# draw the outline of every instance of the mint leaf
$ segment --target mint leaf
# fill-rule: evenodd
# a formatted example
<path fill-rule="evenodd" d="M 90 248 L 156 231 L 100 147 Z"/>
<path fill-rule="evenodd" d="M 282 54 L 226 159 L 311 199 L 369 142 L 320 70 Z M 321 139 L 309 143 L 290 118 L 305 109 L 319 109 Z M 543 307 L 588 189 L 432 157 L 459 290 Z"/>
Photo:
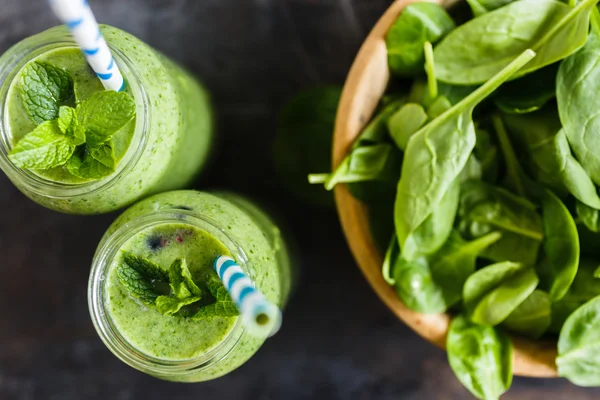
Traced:
<path fill-rule="evenodd" d="M 144 258 L 136 256 L 128 252 L 123 252 L 122 257 L 122 261 L 117 270 L 117 274 L 121 283 L 129 292 L 134 297 L 149 305 L 155 305 L 155 301 L 159 298 L 164 290 L 161 285 L 166 286 L 169 281 L 169 276 L 161 267 Z"/>
<path fill-rule="evenodd" d="M 74 85 L 73 80 L 68 72 L 50 63 L 37 61 L 29 64 L 25 67 L 22 73 L 21 95 L 25 109 L 28 115 L 33 122 L 38 125 L 44 122 L 58 118 L 60 105 L 73 97 L 74 92 L 73 87 Z"/>
<path fill-rule="evenodd" d="M 148 305 L 153 305 L 159 294 L 155 289 L 150 279 L 133 268 L 126 264 L 120 265 L 117 270 L 117 274 L 120 282 L 132 296 L 137 298 Z"/>
<path fill-rule="evenodd" d="M 200 300 L 200 297 L 195 296 L 183 298 L 178 298 L 171 296 L 160 296 L 156 299 L 155 303 L 158 311 L 162 314 L 171 316 L 175 314 L 184 306 L 191 304 Z"/>
<path fill-rule="evenodd" d="M 87 143 L 90 147 L 95 148 L 111 139 L 111 137 L 135 117 L 135 103 L 133 98 L 128 94 L 123 92 L 107 91 L 102 91 L 94 94 L 89 98 L 83 101 L 77 106 L 76 111 L 79 123 L 85 128 L 87 137 Z"/>
<path fill-rule="evenodd" d="M 220 301 L 215 303 L 201 307 L 192 317 L 193 319 L 197 319 L 217 317 L 223 317 L 236 316 L 240 314 L 234 302 L 232 301 Z"/>
<path fill-rule="evenodd" d="M 116 158 L 111 141 L 96 148 L 91 148 L 88 146 L 81 146 L 70 159 L 66 166 L 68 171 L 72 174 L 83 179 L 100 179 L 113 173 L 116 169 Z"/>
<path fill-rule="evenodd" d="M 62 133 L 72 138 L 75 145 L 80 145 L 86 142 L 85 128 L 79 124 L 76 114 L 75 109 L 67 106 L 61 106 L 59 110 L 58 125 Z"/>
<path fill-rule="evenodd" d="M 231 302 L 232 300 L 227 290 L 224 286 L 221 280 L 217 277 L 211 274 L 210 274 L 207 281 L 207 287 L 209 291 L 215 299 L 219 302 Z"/>
<path fill-rule="evenodd" d="M 181 299 L 182 298 L 190 297 L 192 294 L 190 290 L 185 283 L 182 271 L 182 267 L 184 263 L 181 259 L 176 259 L 171 265 L 169 272 L 170 286 L 174 296 Z"/>
<path fill-rule="evenodd" d="M 222 317 L 235 316 L 239 315 L 239 311 L 219 278 L 211 273 L 207 275 L 207 288 L 216 301 L 216 302 L 201 307 L 192 317 L 194 319 L 198 319 L 216 317 Z"/>
<path fill-rule="evenodd" d="M 172 263 L 169 272 L 170 284 L 174 295 L 179 298 L 183 298 L 191 296 L 202 297 L 202 291 L 198 287 L 193 280 L 185 259 L 177 259 Z"/>
<path fill-rule="evenodd" d="M 166 271 L 165 271 L 159 266 L 144 258 L 140 257 L 128 252 L 123 252 L 123 262 L 128 266 L 141 274 L 149 279 L 154 280 L 158 280 L 164 282 L 169 282 L 169 277 Z"/>
<path fill-rule="evenodd" d="M 13 148 L 9 154 L 9 159 L 18 167 L 32 169 L 48 169 L 65 164 L 73 154 L 75 150 L 75 145 L 72 139 L 62 134 L 57 121 L 46 121 L 39 125 L 34 130 L 23 137 Z"/>

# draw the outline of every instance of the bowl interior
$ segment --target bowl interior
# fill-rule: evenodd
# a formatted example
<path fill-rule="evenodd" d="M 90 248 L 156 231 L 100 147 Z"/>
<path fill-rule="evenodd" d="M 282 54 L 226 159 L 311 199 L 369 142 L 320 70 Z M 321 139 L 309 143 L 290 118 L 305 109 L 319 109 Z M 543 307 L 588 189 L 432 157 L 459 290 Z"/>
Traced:
<path fill-rule="evenodd" d="M 393 3 L 371 31 L 361 48 L 352 66 L 345 84 L 337 114 L 334 137 L 333 156 L 333 168 L 337 167 L 347 154 L 352 144 L 363 128 L 367 124 L 386 89 L 390 78 L 385 40 L 386 33 L 404 7 L 416 0 L 398 0 Z M 367 207 L 351 195 L 346 185 L 338 184 L 335 189 L 336 204 L 343 230 L 355 259 L 367 280 L 380 298 L 395 314 L 421 336 L 440 347 L 445 347 L 446 336 L 451 317 L 447 314 L 419 314 L 409 309 L 400 301 L 393 288 L 384 281 L 381 272 L 383 258 L 376 245 L 370 231 Z M 555 359 L 556 355 L 556 343 L 551 341 L 532 341 L 513 336 L 514 352 L 513 370 L 516 375 L 539 377 L 556 377 Z M 438 3 L 448 6 L 454 2 L 439 0 Z"/>

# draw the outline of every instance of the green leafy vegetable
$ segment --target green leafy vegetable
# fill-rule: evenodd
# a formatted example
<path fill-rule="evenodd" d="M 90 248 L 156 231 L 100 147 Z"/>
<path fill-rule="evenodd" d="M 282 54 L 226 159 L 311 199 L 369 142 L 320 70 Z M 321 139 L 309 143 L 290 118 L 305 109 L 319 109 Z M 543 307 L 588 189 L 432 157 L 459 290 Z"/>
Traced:
<path fill-rule="evenodd" d="M 390 117 L 406 102 L 402 99 L 391 103 L 384 108 L 362 132 L 354 144 L 350 153 L 331 174 L 309 174 L 309 182 L 314 183 L 324 183 L 326 190 L 331 190 L 339 183 L 360 182 L 372 180 L 384 181 L 397 179 L 400 167 L 400 154 L 391 144 L 387 143 L 388 134 L 387 123 Z"/>
<path fill-rule="evenodd" d="M 556 360 L 559 376 L 563 377 L 580 386 L 600 386 L 600 339 L 600 296 L 591 300 L 579 308 L 568 317 L 560 333 L 558 344 L 558 356 Z"/>
<path fill-rule="evenodd" d="M 549 295 L 543 291 L 539 290 L 535 290 L 505 319 L 502 325 L 511 331 L 533 339 L 537 339 L 543 335 L 550 325 L 551 321 L 551 303 Z"/>
<path fill-rule="evenodd" d="M 161 294 L 158 284 L 168 284 L 169 280 L 169 276 L 167 272 L 157 265 L 144 258 L 136 256 L 131 253 L 123 252 L 122 257 L 122 263 L 118 266 L 117 273 L 120 281 L 130 294 L 147 304 L 152 305 Z"/>
<path fill-rule="evenodd" d="M 75 109 L 65 106 L 61 106 L 59 110 L 58 126 L 61 132 L 72 139 L 75 145 L 80 145 L 86 142 L 86 137 L 85 128 L 78 122 L 76 114 Z"/>
<path fill-rule="evenodd" d="M 85 127 L 87 136 L 87 144 L 93 148 L 100 146 L 110 140 L 112 136 L 125 126 L 129 122 L 135 117 L 135 103 L 132 97 L 125 92 L 105 91 L 95 93 L 89 98 L 81 102 L 76 109 L 79 124 Z"/>
<path fill-rule="evenodd" d="M 220 279 L 213 274 L 209 274 L 207 278 L 207 287 L 215 302 L 202 307 L 191 317 L 196 319 L 203 318 L 223 317 L 227 317 L 239 315 L 239 311 L 226 289 L 223 285 Z"/>
<path fill-rule="evenodd" d="M 456 376 L 471 393 L 480 400 L 497 400 L 510 386 L 512 379 L 512 345 L 508 336 L 495 327 L 473 324 L 465 316 L 458 316 L 451 322 L 447 338 L 447 350 L 449 363 Z"/>
<path fill-rule="evenodd" d="M 37 127 L 17 143 L 12 149 L 9 155 L 9 159 L 18 167 L 32 169 L 47 169 L 62 165 L 66 163 L 72 155 L 75 150 L 75 143 L 70 137 L 63 135 L 60 130 L 57 122 L 55 120 L 44 122 Z"/>
<path fill-rule="evenodd" d="M 394 264 L 394 279 L 393 283 L 400 298 L 408 307 L 415 311 L 423 313 L 442 313 L 455 304 L 461 299 L 463 286 L 468 277 L 475 271 L 475 261 L 479 253 L 488 246 L 500 238 L 500 233 L 491 233 L 476 240 L 469 242 L 464 241 L 456 231 L 449 236 L 446 243 L 434 255 L 427 257 L 421 257 L 413 261 L 406 261 L 399 254 Z"/>
<path fill-rule="evenodd" d="M 57 119 L 59 116 L 59 107 L 72 98 L 74 93 L 73 88 L 73 81 L 69 73 L 62 69 L 52 64 L 45 62 L 36 61 L 27 65 L 22 72 L 21 95 L 26 112 L 32 121 L 37 125 L 39 125 L 46 121 Z"/>
<path fill-rule="evenodd" d="M 388 123 L 388 128 L 392 139 L 398 147 L 399 149 L 404 150 L 408 141 L 412 135 L 416 132 L 425 124 L 428 119 L 428 114 L 420 104 L 414 103 L 407 103 L 389 118 Z"/>
<path fill-rule="evenodd" d="M 471 8 L 475 16 L 479 16 L 486 13 L 495 10 L 516 0 L 467 0 L 467 2 Z"/>
<path fill-rule="evenodd" d="M 504 184 L 516 194 L 526 198 L 528 190 L 527 187 L 529 183 L 521 168 L 509 139 L 502 120 L 499 115 L 495 114 L 492 117 L 492 122 L 497 134 L 497 136 L 504 158 L 506 173 Z"/>
<path fill-rule="evenodd" d="M 576 276 L 579 263 L 580 254 L 579 239 L 576 224 L 568 210 L 558 197 L 557 197 L 550 191 L 546 189 L 542 201 L 542 213 L 544 229 L 544 250 L 548 260 L 546 264 L 548 277 L 549 296 L 552 301 L 556 301 L 564 297 Z"/>
<path fill-rule="evenodd" d="M 597 193 L 596 187 L 582 166 L 573 156 L 565 134 L 556 115 L 556 109 L 547 106 L 544 110 L 526 115 L 504 115 L 503 118 L 514 140 L 520 147 L 529 160 L 529 169 L 536 180 L 548 186 L 560 195 L 570 193 L 579 200 L 592 207 L 600 208 L 600 198 Z"/>
<path fill-rule="evenodd" d="M 476 323 L 495 326 L 505 320 L 535 289 L 539 281 L 533 268 L 507 261 L 491 265 L 479 270 L 470 276 L 465 283 L 463 291 L 464 306 L 471 320 Z"/>
<path fill-rule="evenodd" d="M 459 219 L 459 231 L 467 238 L 476 238 L 493 231 L 500 231 L 503 238 L 487 248 L 481 256 L 497 262 L 506 261 L 506 260 L 523 263 L 527 265 L 534 265 L 538 257 L 538 252 L 543 239 L 543 229 L 541 217 L 538 213 L 534 204 L 501 188 L 491 186 L 479 181 L 469 181 L 462 184 L 460 205 L 458 213 Z"/>
<path fill-rule="evenodd" d="M 600 153 L 598 149 L 599 140 L 597 133 L 600 128 L 600 121 L 597 116 L 600 105 L 600 99 L 596 89 L 597 83 L 600 79 L 600 67 L 597 62 L 600 55 L 600 32 L 593 28 L 586 44 L 581 50 L 564 60 L 559 69 L 557 77 L 557 97 L 558 111 L 568 140 L 582 166 L 596 184 L 600 184 Z"/>
<path fill-rule="evenodd" d="M 83 179 L 100 179 L 113 173 L 116 168 L 116 158 L 111 142 L 108 142 L 95 148 L 90 148 L 84 145 L 70 158 L 66 166 L 68 171 L 73 175 Z"/>
<path fill-rule="evenodd" d="M 581 222 L 591 231 L 596 233 L 600 232 L 600 220 L 599 216 L 600 214 L 600 210 L 591 207 L 579 201 L 576 204 L 576 208 L 577 214 Z"/>
<path fill-rule="evenodd" d="M 399 17 L 389 30 L 386 39 L 388 55 L 388 63 L 393 73 L 404 76 L 413 76 L 419 73 L 424 63 L 424 42 L 434 43 L 454 28 L 455 24 L 444 8 L 437 4 L 425 2 L 418 2 L 406 6 Z"/>
<path fill-rule="evenodd" d="M 539 55 L 513 77 L 521 76 L 563 59 L 576 51 L 586 43 L 591 10 L 596 4 L 598 0 L 582 0 L 574 8 L 555 0 L 519 0 L 480 16 L 460 26 L 449 33 L 435 48 L 436 72 L 437 79 L 453 84 L 470 85 L 481 83 L 491 78 L 508 65 L 527 49 L 533 50 Z"/>
<path fill-rule="evenodd" d="M 463 169 L 474 147 L 476 138 L 475 128 L 471 117 L 474 107 L 521 67 L 534 57 L 534 52 L 526 51 L 505 69 L 466 98 L 415 133 L 409 141 L 406 149 L 401 176 L 398 186 L 395 208 L 395 217 L 396 232 L 405 258 L 410 261 L 418 256 L 418 251 L 407 255 L 404 249 L 405 244 L 419 227 L 432 213 Z"/>

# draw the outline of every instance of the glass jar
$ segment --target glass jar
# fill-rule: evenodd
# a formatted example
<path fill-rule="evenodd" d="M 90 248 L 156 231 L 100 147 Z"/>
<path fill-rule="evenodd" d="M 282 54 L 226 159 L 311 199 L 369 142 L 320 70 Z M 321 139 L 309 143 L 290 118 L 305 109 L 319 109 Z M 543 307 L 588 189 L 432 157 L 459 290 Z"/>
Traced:
<path fill-rule="evenodd" d="M 255 337 L 247 333 L 240 317 L 219 317 L 199 322 L 183 317 L 162 315 L 157 311 L 136 301 L 119 282 L 117 274 L 119 252 L 131 241 L 145 245 L 146 241 L 136 242 L 135 238 L 146 232 L 164 232 L 166 227 L 175 226 L 182 230 L 198 229 L 217 239 L 230 253 L 268 299 L 283 308 L 289 296 L 294 278 L 287 245 L 271 218 L 252 203 L 242 197 L 228 193 L 210 194 L 192 191 L 176 191 L 153 196 L 129 208 L 112 224 L 101 241 L 93 261 L 88 290 L 88 298 L 91 316 L 96 330 L 107 347 L 121 360 L 140 371 L 165 380 L 195 382 L 212 379 L 231 372 L 250 358 L 264 342 L 267 337 Z M 166 237 L 157 241 L 162 246 L 173 246 L 168 252 L 183 244 Z M 202 350 L 191 355 L 198 348 Z"/>
<path fill-rule="evenodd" d="M 93 214 L 109 212 L 125 206 L 148 195 L 187 186 L 207 164 L 213 142 L 213 116 L 208 93 L 192 76 L 168 59 L 128 33 L 110 26 L 100 27 L 136 103 L 136 114 L 135 129 L 131 142 L 113 174 L 100 180 L 78 183 L 55 182 L 25 169 L 18 168 L 7 158 L 13 144 L 8 109 L 10 102 L 9 89 L 18 77 L 21 70 L 28 62 L 58 49 L 75 48 L 76 44 L 63 26 L 53 28 L 23 40 L 7 51 L 0 59 L 0 167 L 20 191 L 41 205 L 61 212 L 77 214 Z"/>

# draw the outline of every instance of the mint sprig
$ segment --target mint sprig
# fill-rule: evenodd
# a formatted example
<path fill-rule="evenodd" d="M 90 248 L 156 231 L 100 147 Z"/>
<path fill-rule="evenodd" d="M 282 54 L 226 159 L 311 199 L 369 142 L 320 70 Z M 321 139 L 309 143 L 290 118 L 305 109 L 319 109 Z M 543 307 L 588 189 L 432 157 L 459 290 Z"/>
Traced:
<path fill-rule="evenodd" d="M 62 133 L 56 120 L 44 122 L 18 142 L 9 154 L 9 159 L 16 165 L 22 168 L 35 169 L 48 169 L 65 164 L 73 154 L 75 147 L 73 140 Z"/>
<path fill-rule="evenodd" d="M 60 105 L 73 98 L 74 92 L 74 85 L 73 80 L 68 72 L 50 63 L 36 61 L 27 65 L 22 73 L 21 95 L 26 112 L 32 121 L 38 125 L 44 122 L 58 118 Z"/>
<path fill-rule="evenodd" d="M 207 276 L 207 287 L 210 293 L 215 298 L 216 302 L 201 307 L 192 318 L 197 319 L 206 318 L 235 316 L 239 315 L 239 311 L 220 279 L 212 274 Z"/>
<path fill-rule="evenodd" d="M 93 148 L 103 144 L 112 138 L 112 136 L 125 126 L 135 116 L 135 103 L 132 97 L 126 93 L 122 92 L 106 91 L 102 91 L 94 94 L 88 99 L 81 102 L 75 110 L 79 124 L 85 127 L 87 138 L 86 143 Z"/>
<path fill-rule="evenodd" d="M 64 104 L 73 98 L 74 88 L 73 80 L 67 71 L 47 62 L 33 62 L 26 67 L 22 74 L 21 96 L 29 118 L 39 126 L 21 139 L 9 153 L 9 157 L 17 167 L 32 169 L 48 169 L 64 165 L 69 173 L 82 179 L 100 179 L 113 173 L 116 169 L 117 162 L 111 138 L 135 117 L 135 102 L 129 94 L 110 91 L 103 91 L 95 93 L 89 98 L 79 103 L 75 109 Z"/>
<path fill-rule="evenodd" d="M 207 288 L 208 294 L 193 279 L 185 259 L 176 259 L 170 266 L 168 271 L 146 259 L 127 252 L 123 252 L 122 261 L 117 268 L 117 274 L 120 282 L 130 295 L 138 299 L 147 305 L 154 307 L 162 314 L 169 316 L 189 317 L 195 319 L 236 316 L 239 312 L 222 283 L 213 273 L 208 273 L 203 277 L 202 286 Z M 188 305 L 193 307 L 181 310 Z"/>

